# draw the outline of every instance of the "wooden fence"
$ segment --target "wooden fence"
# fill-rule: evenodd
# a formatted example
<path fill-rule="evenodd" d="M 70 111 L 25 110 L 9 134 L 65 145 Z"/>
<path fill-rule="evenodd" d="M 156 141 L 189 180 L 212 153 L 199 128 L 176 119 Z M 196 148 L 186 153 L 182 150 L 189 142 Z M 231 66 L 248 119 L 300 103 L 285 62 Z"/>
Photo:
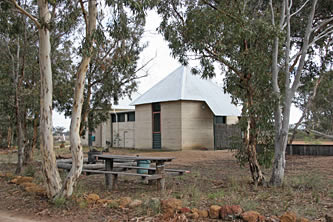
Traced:
<path fill-rule="evenodd" d="M 294 144 L 292 145 L 288 144 L 287 146 L 286 153 L 290 155 L 306 155 L 325 156 L 333 156 L 333 145 L 329 145 L 311 144 Z"/>
<path fill-rule="evenodd" d="M 230 148 L 232 143 L 236 141 L 235 140 L 241 141 L 241 131 L 238 125 L 217 124 L 216 124 L 215 123 L 214 130 L 214 137 L 215 149 L 226 149 Z"/>

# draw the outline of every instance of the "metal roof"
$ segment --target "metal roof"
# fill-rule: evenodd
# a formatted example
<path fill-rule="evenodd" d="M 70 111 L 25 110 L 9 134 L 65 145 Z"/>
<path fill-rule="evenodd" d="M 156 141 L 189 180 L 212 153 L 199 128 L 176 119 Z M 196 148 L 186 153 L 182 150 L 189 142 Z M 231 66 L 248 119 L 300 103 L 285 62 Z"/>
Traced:
<path fill-rule="evenodd" d="M 183 100 L 205 101 L 209 107 L 216 116 L 240 116 L 240 112 L 235 105 L 232 104 L 230 95 L 223 92 L 221 88 L 209 80 L 200 78 L 200 77 L 191 73 L 191 68 L 189 67 L 181 66 L 175 70 L 145 93 L 133 101 L 130 105 L 136 105 L 153 103 L 158 102 L 176 101 Z"/>

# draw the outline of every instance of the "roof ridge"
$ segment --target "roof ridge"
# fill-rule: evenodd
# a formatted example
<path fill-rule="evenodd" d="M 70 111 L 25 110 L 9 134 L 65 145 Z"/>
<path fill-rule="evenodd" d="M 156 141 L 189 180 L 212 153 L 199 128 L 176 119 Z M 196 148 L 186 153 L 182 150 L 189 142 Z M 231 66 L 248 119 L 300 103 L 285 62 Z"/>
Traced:
<path fill-rule="evenodd" d="M 182 76 L 181 91 L 181 95 L 180 99 L 184 99 L 185 90 L 186 86 L 187 70 L 184 66 L 182 66 L 183 72 L 182 71 Z"/>

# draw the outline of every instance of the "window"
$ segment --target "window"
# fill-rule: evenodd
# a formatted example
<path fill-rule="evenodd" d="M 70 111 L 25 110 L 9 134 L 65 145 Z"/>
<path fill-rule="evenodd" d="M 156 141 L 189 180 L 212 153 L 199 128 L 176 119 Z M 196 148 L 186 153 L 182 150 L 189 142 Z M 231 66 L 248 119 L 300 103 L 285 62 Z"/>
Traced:
<path fill-rule="evenodd" d="M 117 114 L 118 116 L 118 122 L 125 122 L 125 113 L 121 113 Z"/>
<path fill-rule="evenodd" d="M 160 132 L 160 113 L 153 113 L 153 132 Z"/>
<path fill-rule="evenodd" d="M 215 118 L 215 122 L 218 124 L 226 124 L 226 116 L 216 116 Z"/>
<path fill-rule="evenodd" d="M 160 107 L 160 103 L 153 103 L 152 106 L 152 111 L 155 112 L 160 112 L 161 108 Z"/>
<path fill-rule="evenodd" d="M 128 120 L 128 122 L 133 121 L 135 121 L 135 112 L 131 112 L 127 114 Z"/>

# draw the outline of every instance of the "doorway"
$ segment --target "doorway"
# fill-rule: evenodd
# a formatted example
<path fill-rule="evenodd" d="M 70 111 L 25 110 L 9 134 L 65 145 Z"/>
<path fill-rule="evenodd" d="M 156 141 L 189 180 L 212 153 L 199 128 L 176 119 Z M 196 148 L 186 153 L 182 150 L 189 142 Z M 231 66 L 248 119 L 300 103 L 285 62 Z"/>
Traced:
<path fill-rule="evenodd" d="M 153 103 L 152 106 L 152 120 L 153 124 L 152 129 L 152 148 L 155 149 L 161 149 L 161 114 L 160 103 Z"/>

